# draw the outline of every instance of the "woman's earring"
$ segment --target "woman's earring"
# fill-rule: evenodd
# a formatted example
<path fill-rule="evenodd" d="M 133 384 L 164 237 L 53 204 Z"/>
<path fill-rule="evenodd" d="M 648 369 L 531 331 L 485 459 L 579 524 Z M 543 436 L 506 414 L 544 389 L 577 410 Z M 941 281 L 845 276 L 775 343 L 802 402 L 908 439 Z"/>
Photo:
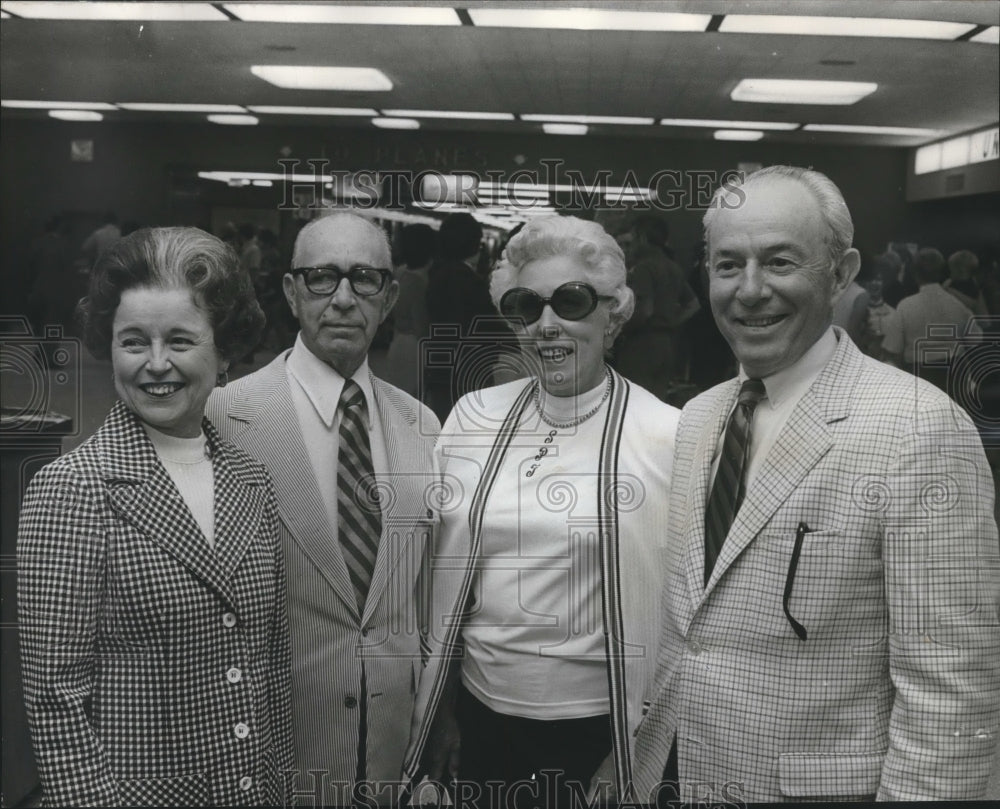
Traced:
<path fill-rule="evenodd" d="M 224 369 L 217 375 L 216 386 L 221 388 L 227 386 L 229 379 L 228 374 L 228 370 Z"/>

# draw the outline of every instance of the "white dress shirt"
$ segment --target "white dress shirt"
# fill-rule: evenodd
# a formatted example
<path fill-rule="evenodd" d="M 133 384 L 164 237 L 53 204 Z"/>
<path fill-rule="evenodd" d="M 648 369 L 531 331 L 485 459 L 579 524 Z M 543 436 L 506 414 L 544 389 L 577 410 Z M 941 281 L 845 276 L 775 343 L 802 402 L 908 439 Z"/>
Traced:
<path fill-rule="evenodd" d="M 338 525 L 337 484 L 340 418 L 337 409 L 345 379 L 342 375 L 317 357 L 306 347 L 299 335 L 286 363 L 290 394 L 316 481 L 334 533 Z M 351 377 L 360 387 L 365 397 L 368 414 L 368 428 L 374 470 L 377 478 L 385 475 L 389 469 L 383 429 L 375 403 L 368 363 L 366 358 Z"/>
<path fill-rule="evenodd" d="M 745 491 L 749 491 L 756 475 L 775 443 L 792 412 L 834 354 L 837 346 L 837 338 L 831 326 L 793 365 L 762 379 L 767 395 L 757 404 L 751 427 L 751 441 L 745 473 Z M 712 474 L 713 483 L 719 465 L 725 433 L 725 428 L 718 439 L 713 459 Z M 749 378 L 741 366 L 738 377 L 741 384 Z"/>

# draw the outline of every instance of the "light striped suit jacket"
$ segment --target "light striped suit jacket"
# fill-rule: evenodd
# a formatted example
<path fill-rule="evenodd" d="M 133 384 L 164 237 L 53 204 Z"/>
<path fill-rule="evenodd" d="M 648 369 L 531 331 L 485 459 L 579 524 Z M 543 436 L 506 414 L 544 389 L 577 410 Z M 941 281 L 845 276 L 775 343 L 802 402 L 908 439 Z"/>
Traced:
<path fill-rule="evenodd" d="M 706 588 L 703 583 L 705 508 L 713 453 L 739 389 L 735 379 L 716 387 L 687 404 L 678 432 L 669 523 L 670 560 L 655 698 L 637 733 L 635 774 L 640 801 L 655 791 L 676 734 L 682 797 L 695 801 L 709 791 L 717 802 L 879 797 L 890 800 L 977 798 L 985 789 L 1000 723 L 1000 629 L 997 616 L 1000 564 L 992 480 L 979 437 L 967 415 L 936 387 L 863 356 L 839 328 L 837 352 L 795 409 L 747 493 Z M 792 556 L 800 522 L 807 526 L 796 565 Z M 806 629 L 800 640 L 790 618 Z"/>
<path fill-rule="evenodd" d="M 312 472 L 286 377 L 287 352 L 262 369 L 212 393 L 206 413 L 225 437 L 270 468 L 277 495 L 281 537 L 287 569 L 292 650 L 292 694 L 297 790 L 316 794 L 316 803 L 349 803 L 351 786 L 359 776 L 372 782 L 399 782 L 420 665 L 417 587 L 422 556 L 438 519 L 430 495 L 436 481 L 433 446 L 441 425 L 431 411 L 412 397 L 373 376 L 372 380 L 377 412 L 384 434 L 390 472 L 378 482 L 382 488 L 383 530 L 369 594 L 361 615 L 339 544 L 336 526 L 331 526 Z"/>

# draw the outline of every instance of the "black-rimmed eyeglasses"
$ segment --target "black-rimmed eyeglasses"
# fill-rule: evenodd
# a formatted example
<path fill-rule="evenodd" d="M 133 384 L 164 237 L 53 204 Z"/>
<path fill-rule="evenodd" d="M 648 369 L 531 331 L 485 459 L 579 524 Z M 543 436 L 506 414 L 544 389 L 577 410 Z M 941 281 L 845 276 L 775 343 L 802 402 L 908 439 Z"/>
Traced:
<path fill-rule="evenodd" d="M 358 296 L 367 297 L 375 295 L 382 291 L 392 274 L 389 269 L 360 266 L 345 270 L 335 266 L 328 267 L 305 267 L 291 269 L 291 275 L 301 275 L 308 290 L 314 294 L 324 296 L 334 294 L 338 288 L 342 279 L 346 277 L 353 292 Z"/>
<path fill-rule="evenodd" d="M 502 315 L 509 320 L 518 320 L 527 325 L 534 323 L 541 317 L 545 306 L 549 305 L 557 316 L 565 320 L 574 321 L 582 320 L 595 310 L 599 301 L 609 297 L 600 295 L 590 284 L 579 282 L 567 282 L 556 288 L 550 297 L 543 297 L 532 289 L 521 287 L 516 287 L 507 291 L 501 298 L 499 308 Z"/>

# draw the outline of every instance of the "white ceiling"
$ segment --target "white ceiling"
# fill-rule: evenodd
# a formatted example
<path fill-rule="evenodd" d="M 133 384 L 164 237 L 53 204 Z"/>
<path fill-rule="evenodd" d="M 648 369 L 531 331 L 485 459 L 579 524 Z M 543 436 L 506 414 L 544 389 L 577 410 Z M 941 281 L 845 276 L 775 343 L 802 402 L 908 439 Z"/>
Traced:
<path fill-rule="evenodd" d="M 518 113 L 614 115 L 917 127 L 959 133 L 1000 121 L 1000 47 L 976 42 L 853 37 L 488 28 L 257 23 L 231 20 L 216 22 L 95 22 L 4 19 L 0 24 L 0 97 L 6 100 L 211 103 L 495 111 Z M 487 6 L 596 7 L 705 13 L 799 14 L 944 20 L 986 25 L 1000 24 L 1000 0 L 678 0 L 674 2 L 592 2 L 573 0 L 526 3 L 460 1 L 450 5 L 464 9 Z M 728 94 L 740 78 L 830 79 L 879 83 L 876 93 L 851 106 L 749 104 L 731 101 Z M 380 93 L 281 90 L 250 74 L 250 64 L 352 65 L 377 67 L 393 79 L 394 89 Z M 766 140 L 910 146 L 933 138 L 768 131 Z M 424 120 L 421 128 L 478 131 L 541 131 L 540 123 Z M 590 130 L 653 137 L 711 138 L 712 130 L 656 126 L 593 126 Z M 262 123 L 371 127 L 367 118 L 259 116 Z M 105 113 L 105 120 L 206 120 L 195 113 L 145 113 L 117 110 Z M 46 112 L 4 109 L 3 117 L 41 117 Z"/>

